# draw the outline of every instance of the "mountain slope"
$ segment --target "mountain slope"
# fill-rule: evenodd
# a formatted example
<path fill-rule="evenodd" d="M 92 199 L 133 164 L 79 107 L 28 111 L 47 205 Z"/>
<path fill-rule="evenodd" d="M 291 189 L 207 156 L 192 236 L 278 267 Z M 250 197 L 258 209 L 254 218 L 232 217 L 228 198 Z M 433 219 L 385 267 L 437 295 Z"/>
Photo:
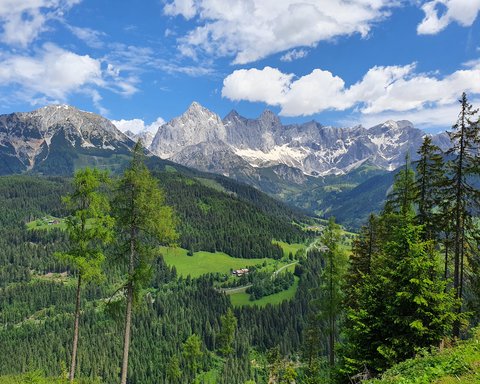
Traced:
<path fill-rule="evenodd" d="M 17 173 L 23 171 L 31 171 L 46 172 L 52 174 L 70 174 L 75 167 L 75 162 L 82 162 L 82 155 L 96 157 L 100 163 L 109 158 L 128 154 L 134 142 L 122 133 L 108 120 L 98 115 L 82 111 L 68 105 L 52 105 L 31 112 L 0 115 L 0 174 Z"/>

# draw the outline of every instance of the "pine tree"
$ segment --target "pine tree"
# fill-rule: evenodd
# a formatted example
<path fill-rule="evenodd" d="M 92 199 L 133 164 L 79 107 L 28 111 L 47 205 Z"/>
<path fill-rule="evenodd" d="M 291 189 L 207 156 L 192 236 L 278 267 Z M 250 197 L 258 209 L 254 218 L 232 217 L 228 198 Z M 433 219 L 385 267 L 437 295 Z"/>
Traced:
<path fill-rule="evenodd" d="M 373 214 L 371 214 L 366 225 L 361 228 L 357 237 L 353 240 L 352 249 L 352 253 L 349 260 L 348 271 L 346 278 L 345 292 L 346 294 L 345 301 L 349 306 L 354 305 L 355 290 L 357 286 L 361 285 L 363 278 L 371 272 L 373 258 L 378 254 L 379 245 L 380 241 L 379 236 L 379 218 Z"/>
<path fill-rule="evenodd" d="M 218 338 L 221 345 L 220 352 L 225 356 L 232 354 L 234 350 L 233 345 L 235 338 L 235 334 L 237 326 L 237 320 L 231 308 L 228 308 L 227 313 L 220 318 L 221 326 L 220 333 Z"/>
<path fill-rule="evenodd" d="M 468 238 L 475 230 L 472 220 L 471 212 L 477 211 L 480 206 L 480 192 L 471 183 L 471 176 L 480 174 L 480 161 L 478 154 L 480 139 L 479 123 L 475 120 L 478 111 L 468 101 L 464 92 L 460 100 L 461 108 L 458 119 L 451 132 L 448 132 L 452 146 L 446 153 L 454 158 L 448 162 L 447 183 L 446 189 L 450 193 L 449 197 L 452 201 L 453 221 L 453 246 L 454 258 L 453 285 L 455 290 L 456 298 L 462 300 L 464 295 L 464 282 L 465 258 L 469 256 Z M 458 322 L 454 328 L 453 335 L 458 337 L 460 333 L 460 326 Z M 463 311 L 459 305 L 458 312 Z"/>
<path fill-rule="evenodd" d="M 341 229 L 339 225 L 335 223 L 335 219 L 331 217 L 319 240 L 324 247 L 323 257 L 324 259 L 324 267 L 320 276 L 321 284 L 318 291 L 317 308 L 317 318 L 319 322 L 319 326 L 325 330 L 328 337 L 326 344 L 329 364 L 332 369 L 335 365 L 335 355 L 336 343 L 339 333 L 338 323 L 342 313 L 343 289 L 343 283 L 346 269 L 347 257 L 345 252 L 341 244 Z"/>
<path fill-rule="evenodd" d="M 384 210 L 385 213 L 398 213 L 404 216 L 413 213 L 414 208 L 413 204 L 417 191 L 415 180 L 415 174 L 411 167 L 409 153 L 406 154 L 404 167 L 395 175 L 394 180 L 393 189 L 388 195 Z"/>
<path fill-rule="evenodd" d="M 441 191 L 445 182 L 443 160 L 441 152 L 438 146 L 434 145 L 430 136 L 425 136 L 422 145 L 418 151 L 420 158 L 418 162 L 416 183 L 417 195 L 416 202 L 418 206 L 418 221 L 424 228 L 424 239 L 436 240 L 440 229 L 442 215 L 439 213 L 438 209 L 441 204 L 442 198 Z"/>
<path fill-rule="evenodd" d="M 176 220 L 171 208 L 165 205 L 165 199 L 164 192 L 159 188 L 157 179 L 153 178 L 144 163 L 142 145 L 138 142 L 135 146 L 131 163 L 122 176 L 117 188 L 113 204 L 117 227 L 121 255 L 126 264 L 128 269 L 125 286 L 126 305 L 125 314 L 125 327 L 123 355 L 121 373 L 121 384 L 126 384 L 127 378 L 129 349 L 131 336 L 131 323 L 134 298 L 139 296 L 142 289 L 151 280 L 152 265 L 155 258 L 160 256 L 155 247 L 161 244 L 171 244 L 177 240 L 178 236 L 175 230 Z"/>
<path fill-rule="evenodd" d="M 200 361 L 203 355 L 202 348 L 202 344 L 201 340 L 199 336 L 195 334 L 189 336 L 183 345 L 183 350 L 182 354 L 185 360 L 188 369 L 190 373 L 194 378 L 200 367 Z"/>
<path fill-rule="evenodd" d="M 394 190 L 398 192 L 389 209 L 384 212 L 380 219 L 381 234 L 377 252 L 370 267 L 370 273 L 363 276 L 362 282 L 349 292 L 353 297 L 348 304 L 347 309 L 346 334 L 347 342 L 343 350 L 343 370 L 347 373 L 355 373 L 367 366 L 372 372 L 381 371 L 397 362 L 413 356 L 419 349 L 437 344 L 442 338 L 448 335 L 457 316 L 454 310 L 455 302 L 452 292 L 446 289 L 446 284 L 438 268 L 438 262 L 431 243 L 422 239 L 423 226 L 417 224 L 413 207 L 415 195 L 407 192 L 412 184 L 413 176 L 408 168 L 403 169 L 404 174 L 396 178 Z"/>
<path fill-rule="evenodd" d="M 108 244 L 112 239 L 113 219 L 108 215 L 109 203 L 106 195 L 102 191 L 102 187 L 108 180 L 107 173 L 87 168 L 76 172 L 73 182 L 73 192 L 63 198 L 64 203 L 71 214 L 65 221 L 70 247 L 67 252 L 56 254 L 58 258 L 65 261 L 78 271 L 74 320 L 74 328 L 71 361 L 69 377 L 71 383 L 74 379 L 76 366 L 79 331 L 80 305 L 81 288 L 83 283 L 99 280 L 103 277 L 102 266 L 105 258 L 102 248 L 102 244 Z"/>

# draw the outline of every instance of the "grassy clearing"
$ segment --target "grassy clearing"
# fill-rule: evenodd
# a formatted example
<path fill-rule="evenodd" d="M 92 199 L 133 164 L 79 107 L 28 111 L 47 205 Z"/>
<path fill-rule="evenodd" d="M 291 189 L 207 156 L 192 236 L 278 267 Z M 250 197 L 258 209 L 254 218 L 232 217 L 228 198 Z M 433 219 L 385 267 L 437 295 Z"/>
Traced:
<path fill-rule="evenodd" d="M 279 292 L 275 294 L 263 297 L 259 300 L 251 301 L 249 299 L 250 295 L 246 293 L 236 293 L 229 295 L 233 306 L 241 306 L 248 305 L 252 306 L 256 305 L 260 307 L 264 307 L 269 304 L 276 305 L 281 303 L 286 300 L 290 300 L 294 297 L 298 287 L 299 278 L 295 276 L 295 280 L 293 285 L 287 290 Z"/>
<path fill-rule="evenodd" d="M 460 342 L 457 346 L 446 349 L 440 352 L 436 351 L 431 353 L 427 353 L 423 356 L 408 360 L 397 365 L 388 370 L 381 378 L 369 381 L 370 384 L 393 384 L 397 383 L 406 384 L 425 384 L 429 383 L 442 384 L 449 384 L 458 383 L 469 384 L 480 383 L 480 330 L 477 330 L 474 337 L 468 341 Z"/>
<path fill-rule="evenodd" d="M 285 257 L 288 257 L 291 252 L 294 257 L 297 251 L 302 249 L 306 249 L 306 245 L 298 243 L 290 244 L 287 243 L 282 241 L 277 241 L 276 240 L 272 241 L 272 243 L 280 245 L 282 247 L 283 251 Z"/>
<path fill-rule="evenodd" d="M 248 259 L 234 258 L 222 252 L 213 253 L 204 251 L 194 252 L 193 256 L 187 256 L 187 249 L 179 248 L 175 248 L 161 247 L 161 252 L 167 265 L 175 267 L 178 274 L 185 277 L 189 275 L 193 278 L 209 273 L 218 273 L 229 274 L 231 269 L 238 269 L 261 264 L 264 262 L 270 263 L 274 260 L 268 258 L 260 259 Z"/>
<path fill-rule="evenodd" d="M 66 227 L 64 220 L 65 219 L 58 218 L 51 216 L 47 216 L 43 217 L 27 223 L 26 225 L 28 230 L 49 230 L 54 228 L 58 228 L 64 230 Z"/>

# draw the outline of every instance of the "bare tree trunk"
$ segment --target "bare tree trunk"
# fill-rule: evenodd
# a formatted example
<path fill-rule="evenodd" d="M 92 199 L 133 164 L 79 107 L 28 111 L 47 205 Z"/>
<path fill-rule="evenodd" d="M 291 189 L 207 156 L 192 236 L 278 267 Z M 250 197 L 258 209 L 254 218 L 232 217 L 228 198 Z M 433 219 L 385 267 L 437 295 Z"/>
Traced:
<path fill-rule="evenodd" d="M 464 159 L 465 137 L 465 113 L 463 109 L 461 129 L 460 146 L 458 162 L 456 169 L 456 188 L 455 223 L 454 274 L 454 282 L 455 298 L 462 300 L 462 294 L 461 290 L 462 284 L 461 277 L 461 269 L 463 268 L 462 261 L 462 252 L 463 246 L 462 242 L 463 226 L 463 188 L 462 184 L 463 176 Z M 460 323 L 458 319 L 454 324 L 453 329 L 453 337 L 459 337 L 460 333 Z M 457 309 L 457 313 L 461 313 L 461 304 Z"/>
<path fill-rule="evenodd" d="M 70 383 L 73 383 L 75 374 L 78 343 L 79 331 L 80 304 L 81 282 L 81 274 L 79 274 L 77 287 L 76 294 L 76 301 L 74 326 L 73 345 L 72 350 L 71 363 L 69 377 Z"/>
<path fill-rule="evenodd" d="M 333 255 L 331 250 L 330 252 L 330 288 L 329 286 L 330 292 L 330 306 L 329 310 L 330 314 L 330 319 L 329 348 L 329 363 L 331 368 L 333 368 L 335 364 L 335 315 L 333 307 L 333 294 L 334 296 L 333 287 Z"/>
<path fill-rule="evenodd" d="M 131 328 L 132 304 L 133 298 L 133 291 L 132 282 L 129 282 L 127 289 L 127 294 L 126 315 L 125 324 L 124 343 L 123 354 L 122 367 L 121 380 L 121 384 L 126 384 L 127 382 L 128 361 L 129 353 L 130 338 Z"/>
<path fill-rule="evenodd" d="M 127 382 L 128 361 L 129 353 L 129 348 L 131 336 L 131 319 L 132 315 L 133 293 L 133 284 L 132 277 L 134 272 L 135 250 L 135 244 L 136 232 L 133 227 L 131 232 L 130 249 L 129 272 L 129 281 L 127 287 L 127 296 L 126 311 L 125 322 L 124 343 L 122 364 L 121 379 L 121 384 L 126 384 Z"/>

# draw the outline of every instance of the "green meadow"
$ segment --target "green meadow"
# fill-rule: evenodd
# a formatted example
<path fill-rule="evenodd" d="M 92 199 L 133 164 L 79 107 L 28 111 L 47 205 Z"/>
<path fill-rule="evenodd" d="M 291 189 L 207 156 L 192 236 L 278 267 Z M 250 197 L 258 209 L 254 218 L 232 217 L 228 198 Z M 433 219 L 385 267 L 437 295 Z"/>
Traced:
<path fill-rule="evenodd" d="M 286 300 L 290 300 L 294 297 L 298 287 L 299 279 L 296 275 L 295 277 L 295 281 L 293 285 L 288 289 L 284 291 L 279 292 L 275 294 L 263 297 L 260 300 L 250 301 L 250 295 L 244 292 L 231 294 L 230 297 L 231 301 L 234 306 L 244 306 L 244 305 L 264 307 L 269 304 L 276 305 L 281 303 Z"/>
<path fill-rule="evenodd" d="M 194 252 L 193 256 L 187 256 L 188 250 L 181 248 L 176 248 L 160 247 L 161 252 L 167 265 L 175 267 L 179 275 L 185 277 L 189 275 L 193 278 L 209 273 L 218 273 L 229 274 L 231 269 L 238 269 L 261 264 L 265 262 L 269 263 L 274 260 L 266 258 L 248 259 L 234 258 L 222 252 L 213 253 L 204 251 Z"/>

